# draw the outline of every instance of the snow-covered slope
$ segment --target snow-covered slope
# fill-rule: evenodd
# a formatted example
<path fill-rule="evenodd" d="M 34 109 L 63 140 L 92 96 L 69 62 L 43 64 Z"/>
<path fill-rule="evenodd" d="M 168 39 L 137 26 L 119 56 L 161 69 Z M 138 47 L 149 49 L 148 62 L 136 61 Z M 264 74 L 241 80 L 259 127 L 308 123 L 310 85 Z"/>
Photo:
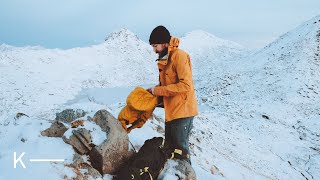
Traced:
<path fill-rule="evenodd" d="M 318 179 L 320 175 L 320 120 L 320 98 L 319 94 L 320 78 L 319 56 L 320 16 L 318 16 L 282 36 L 277 40 L 254 54 L 235 61 L 213 64 L 222 67 L 212 73 L 217 77 L 200 84 L 198 89 L 199 100 L 213 109 L 209 114 L 204 113 L 199 117 L 206 123 L 213 124 L 211 131 L 203 136 L 203 141 L 209 140 L 216 145 L 211 148 L 214 157 L 217 153 L 255 174 L 272 179 Z M 228 173 L 229 177 L 235 174 L 231 169 Z M 222 157 L 215 157 L 215 161 L 220 161 Z M 215 163 L 220 168 L 225 164 Z M 249 178 L 242 170 L 243 177 Z M 214 133 L 213 137 L 210 133 Z"/>
<path fill-rule="evenodd" d="M 152 49 L 144 42 L 138 39 L 129 30 L 121 30 L 112 34 L 106 42 L 95 46 L 84 48 L 76 48 L 67 50 L 53 49 L 47 49 L 40 47 L 23 47 L 21 48 L 4 45 L 0 45 L 0 143 L 1 149 L 6 149 L 6 153 L 2 151 L 0 154 L 0 167 L 5 171 L 9 170 L 3 178 L 8 179 L 13 171 L 12 166 L 6 167 L 2 167 L 12 164 L 12 155 L 13 151 L 26 151 L 35 155 L 41 151 L 45 151 L 43 141 L 50 141 L 50 138 L 40 138 L 40 131 L 48 126 L 48 121 L 53 119 L 55 114 L 63 108 L 63 104 L 72 99 L 84 88 L 124 86 L 137 86 L 143 84 L 150 84 L 157 80 L 157 69 L 154 65 L 154 59 L 157 57 L 152 53 Z M 17 112 L 23 112 L 31 118 L 23 123 L 18 123 L 14 118 Z M 64 149 L 69 148 L 68 146 L 60 147 L 63 142 L 55 143 L 59 140 L 52 140 L 51 144 L 46 146 L 51 149 L 57 148 Z M 16 175 L 22 174 L 19 176 L 14 176 L 13 179 L 22 177 L 23 173 L 19 171 Z M 34 179 L 42 179 L 43 174 L 39 173 Z M 29 140 L 24 142 L 19 141 L 21 138 Z M 37 171 L 40 169 L 35 169 L 29 168 L 30 171 Z M 57 166 L 60 170 L 60 174 L 66 171 L 61 171 L 61 166 Z M 56 179 L 57 175 L 53 175 L 51 179 Z M 99 108 L 108 108 L 100 105 Z M 33 128 L 33 134 L 29 131 Z M 50 166 L 44 166 L 49 169 Z M 96 104 L 91 105 L 93 108 Z M 73 160 L 71 156 L 69 160 Z"/>
<path fill-rule="evenodd" d="M 207 32 L 200 30 L 196 30 L 186 34 L 185 36 L 181 38 L 181 44 L 180 48 L 184 50 L 190 54 L 192 60 L 195 78 L 197 80 L 203 80 L 203 77 L 220 68 L 221 67 L 215 66 L 220 62 L 228 61 L 238 59 L 242 56 L 247 53 L 248 50 L 243 47 L 237 43 L 219 38 Z"/>
<path fill-rule="evenodd" d="M 1 80 L 0 82 L 2 98 L 0 101 L 0 115 L 11 110 L 15 111 L 19 109 L 22 110 L 30 108 L 34 110 L 34 107 L 39 103 L 43 106 L 63 103 L 66 99 L 75 95 L 81 88 L 94 87 L 127 86 L 151 83 L 158 79 L 156 77 L 157 69 L 153 63 L 156 56 L 152 54 L 152 49 L 134 35 L 128 30 L 123 29 L 110 35 L 106 42 L 95 46 L 84 48 L 76 48 L 68 50 L 51 49 L 47 49 L 36 47 L 30 47 L 18 48 L 5 45 L 1 45 L 0 52 L 0 76 Z M 140 73 L 143 72 L 143 77 Z"/>

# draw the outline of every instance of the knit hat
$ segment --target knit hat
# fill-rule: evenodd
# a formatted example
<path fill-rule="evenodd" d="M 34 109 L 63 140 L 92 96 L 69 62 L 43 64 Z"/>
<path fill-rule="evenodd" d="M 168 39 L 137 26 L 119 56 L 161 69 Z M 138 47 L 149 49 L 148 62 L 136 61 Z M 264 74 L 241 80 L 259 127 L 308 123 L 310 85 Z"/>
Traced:
<path fill-rule="evenodd" d="M 158 26 L 154 29 L 153 30 L 150 35 L 149 41 L 150 45 L 153 44 L 158 44 L 169 43 L 171 38 L 170 33 L 164 26 Z"/>

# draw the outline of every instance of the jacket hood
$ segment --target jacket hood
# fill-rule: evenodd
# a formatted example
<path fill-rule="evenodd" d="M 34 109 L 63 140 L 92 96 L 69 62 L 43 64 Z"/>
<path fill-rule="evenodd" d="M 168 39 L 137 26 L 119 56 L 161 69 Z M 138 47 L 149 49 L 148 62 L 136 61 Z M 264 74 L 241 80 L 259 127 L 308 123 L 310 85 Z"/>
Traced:
<path fill-rule="evenodd" d="M 166 57 L 165 55 L 165 59 L 158 59 L 158 64 L 167 65 L 168 61 L 168 56 L 170 56 L 170 53 L 175 50 L 178 49 L 179 44 L 180 42 L 179 38 L 173 37 L 171 37 L 168 48 L 168 53 Z"/>
<path fill-rule="evenodd" d="M 168 48 L 168 54 L 170 54 L 170 52 L 178 48 L 180 41 L 179 39 L 175 37 L 171 37 Z"/>

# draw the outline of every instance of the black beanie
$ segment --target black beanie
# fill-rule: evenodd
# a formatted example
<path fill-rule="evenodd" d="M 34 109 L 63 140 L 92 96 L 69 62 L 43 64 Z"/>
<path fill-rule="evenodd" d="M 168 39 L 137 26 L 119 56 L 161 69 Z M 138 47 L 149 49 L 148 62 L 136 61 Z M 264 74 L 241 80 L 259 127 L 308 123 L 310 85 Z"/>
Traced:
<path fill-rule="evenodd" d="M 158 26 L 154 29 L 153 30 L 150 35 L 149 41 L 150 45 L 153 44 L 158 44 L 169 43 L 171 38 L 170 33 L 164 26 Z"/>

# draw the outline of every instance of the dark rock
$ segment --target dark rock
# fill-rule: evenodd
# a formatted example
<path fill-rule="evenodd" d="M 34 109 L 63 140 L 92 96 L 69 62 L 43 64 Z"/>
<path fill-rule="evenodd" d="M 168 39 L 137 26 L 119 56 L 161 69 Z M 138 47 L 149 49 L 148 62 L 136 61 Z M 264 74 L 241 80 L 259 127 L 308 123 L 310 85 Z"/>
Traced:
<path fill-rule="evenodd" d="M 270 119 L 269 116 L 265 115 L 262 115 L 262 117 L 266 119 Z"/>
<path fill-rule="evenodd" d="M 84 117 L 86 114 L 86 112 L 80 109 L 72 110 L 74 109 L 66 109 L 59 113 L 56 113 L 56 117 L 55 120 L 64 122 L 65 123 L 70 123 L 76 119 L 81 118 L 79 117 Z"/>
<path fill-rule="evenodd" d="M 19 119 L 20 117 L 25 116 L 29 118 L 29 116 L 24 113 L 20 113 L 20 112 L 16 114 L 15 119 Z"/>

